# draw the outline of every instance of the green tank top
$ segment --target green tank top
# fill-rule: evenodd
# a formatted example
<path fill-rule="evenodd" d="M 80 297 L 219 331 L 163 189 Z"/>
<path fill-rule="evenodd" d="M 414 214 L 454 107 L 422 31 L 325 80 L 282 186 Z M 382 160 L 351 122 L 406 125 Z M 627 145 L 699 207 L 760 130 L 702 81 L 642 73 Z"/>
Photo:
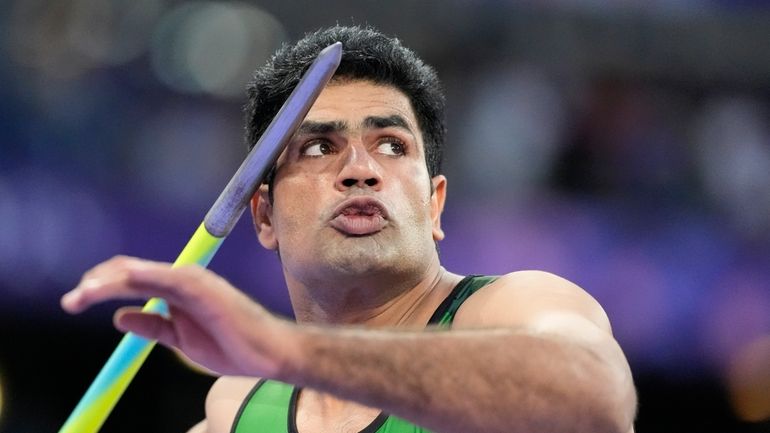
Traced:
<path fill-rule="evenodd" d="M 277 381 L 262 379 L 257 383 L 244 400 L 234 421 L 231 433 L 297 433 L 296 421 L 296 406 L 300 388 Z M 467 276 L 459 283 L 437 309 L 427 324 L 450 327 L 456 313 L 463 302 L 480 288 L 494 281 L 497 277 L 481 276 Z M 429 431 L 403 419 L 382 412 L 359 433 L 430 433 Z"/>

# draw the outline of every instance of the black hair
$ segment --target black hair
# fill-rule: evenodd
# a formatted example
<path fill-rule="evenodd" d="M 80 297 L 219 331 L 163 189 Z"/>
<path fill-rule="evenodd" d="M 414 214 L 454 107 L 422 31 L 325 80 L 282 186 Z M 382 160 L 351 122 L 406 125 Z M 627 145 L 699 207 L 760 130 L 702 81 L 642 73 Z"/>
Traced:
<path fill-rule="evenodd" d="M 343 45 L 342 60 L 332 80 L 343 79 L 362 80 L 395 87 L 407 96 L 415 113 L 425 146 L 425 159 L 429 175 L 433 177 L 440 173 L 445 133 L 445 100 L 441 85 L 434 70 L 417 57 L 414 52 L 402 45 L 398 39 L 389 37 L 371 28 L 335 26 L 310 33 L 293 45 L 286 44 L 274 54 L 264 67 L 257 70 L 247 88 L 248 101 L 245 107 L 246 139 L 250 150 L 270 122 L 309 66 L 322 49 L 338 41 Z M 274 170 L 272 170 L 265 182 L 272 186 Z"/>

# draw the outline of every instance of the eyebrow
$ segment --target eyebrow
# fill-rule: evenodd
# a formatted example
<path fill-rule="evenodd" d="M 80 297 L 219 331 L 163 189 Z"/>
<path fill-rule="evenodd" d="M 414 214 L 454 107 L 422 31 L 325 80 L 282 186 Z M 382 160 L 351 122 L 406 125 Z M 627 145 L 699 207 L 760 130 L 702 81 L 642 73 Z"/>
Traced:
<path fill-rule="evenodd" d="M 348 123 L 343 121 L 335 121 L 321 122 L 308 120 L 303 122 L 297 131 L 296 135 L 321 135 L 333 133 L 339 133 L 346 132 L 349 128 Z M 403 129 L 413 134 L 406 120 L 400 115 L 395 114 L 390 116 L 367 116 L 362 123 L 363 127 L 367 129 L 382 129 L 390 127 L 395 127 Z"/>
<path fill-rule="evenodd" d="M 346 131 L 348 128 L 347 122 L 342 121 L 318 122 L 316 121 L 304 121 L 297 130 L 296 135 L 313 135 L 317 134 L 319 135 L 328 134 L 334 132 L 339 132 Z"/>
<path fill-rule="evenodd" d="M 389 116 L 385 117 L 375 116 L 370 116 L 364 119 L 363 125 L 367 128 L 380 129 L 391 127 L 396 127 L 404 129 L 411 132 L 407 122 L 402 116 L 396 114 Z"/>

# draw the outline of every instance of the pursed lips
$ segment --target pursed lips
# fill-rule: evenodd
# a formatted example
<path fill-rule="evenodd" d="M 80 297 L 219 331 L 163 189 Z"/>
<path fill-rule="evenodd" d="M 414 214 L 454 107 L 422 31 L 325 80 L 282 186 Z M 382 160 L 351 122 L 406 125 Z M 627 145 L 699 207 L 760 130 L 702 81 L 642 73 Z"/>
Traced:
<path fill-rule="evenodd" d="M 382 230 L 388 224 L 388 215 L 387 210 L 384 204 L 378 200 L 371 197 L 354 197 L 344 201 L 334 210 L 330 225 L 337 230 L 349 236 L 364 236 L 373 234 Z"/>

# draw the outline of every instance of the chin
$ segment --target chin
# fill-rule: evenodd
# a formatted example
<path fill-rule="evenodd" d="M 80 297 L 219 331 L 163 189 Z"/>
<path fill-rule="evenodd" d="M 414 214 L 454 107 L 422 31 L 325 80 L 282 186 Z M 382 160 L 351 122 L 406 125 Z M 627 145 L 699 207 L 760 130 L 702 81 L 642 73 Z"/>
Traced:
<path fill-rule="evenodd" d="M 390 269 L 394 267 L 390 262 L 379 257 L 375 257 L 365 254 L 346 254 L 345 256 L 329 257 L 328 263 L 335 273 L 351 276 L 361 276 L 375 274 L 387 273 Z"/>
<path fill-rule="evenodd" d="M 430 255 L 434 253 L 435 247 L 432 242 L 423 244 L 394 240 L 380 232 L 371 236 L 347 237 L 301 250 L 303 252 L 286 263 L 293 262 L 298 275 L 304 275 L 307 281 L 313 281 L 320 283 L 337 277 L 375 280 L 409 279 L 425 271 L 426 263 L 430 262 Z"/>
<path fill-rule="evenodd" d="M 366 278 L 389 278 L 406 276 L 420 271 L 420 264 L 424 262 L 420 258 L 395 249 L 390 251 L 376 250 L 371 248 L 365 249 L 351 248 L 334 257 L 326 257 L 335 273 L 349 277 Z"/>

